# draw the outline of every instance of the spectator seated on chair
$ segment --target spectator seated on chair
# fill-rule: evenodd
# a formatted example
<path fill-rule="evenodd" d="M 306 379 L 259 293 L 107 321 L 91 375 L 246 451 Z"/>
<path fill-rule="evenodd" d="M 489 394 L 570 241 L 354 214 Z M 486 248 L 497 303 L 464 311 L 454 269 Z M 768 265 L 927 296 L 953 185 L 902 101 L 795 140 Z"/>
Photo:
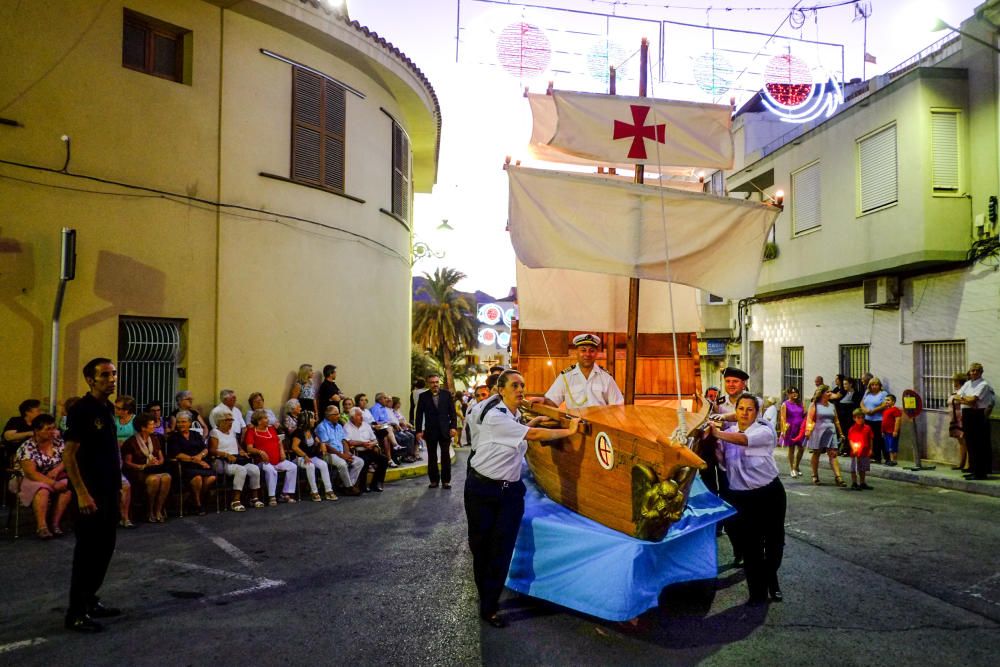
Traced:
<path fill-rule="evenodd" d="M 393 397 L 388 394 L 384 394 L 382 400 L 385 410 L 386 419 L 395 437 L 397 444 L 393 454 L 404 462 L 412 462 L 416 460 L 417 452 L 417 444 L 414 430 L 408 428 L 404 418 L 399 411 L 400 399 L 397 397 Z"/>
<path fill-rule="evenodd" d="M 154 417 L 154 432 L 163 436 L 165 442 L 165 437 L 167 433 L 166 421 L 163 417 L 163 409 L 162 402 L 158 400 L 154 400 L 147 404 L 146 412 Z"/>
<path fill-rule="evenodd" d="M 265 507 L 259 496 L 261 471 L 253 462 L 248 452 L 241 446 L 233 428 L 235 417 L 233 411 L 224 406 L 222 408 L 216 407 L 210 415 L 210 420 L 218 425 L 209 433 L 209 452 L 214 459 L 216 473 L 232 478 L 232 499 L 230 503 L 230 510 L 241 513 L 246 509 L 241 501 L 244 488 L 249 485 L 250 504 L 259 509 Z"/>
<path fill-rule="evenodd" d="M 325 419 L 315 427 L 315 437 L 320 443 L 323 449 L 323 455 L 327 463 L 335 470 L 345 495 L 358 495 L 362 492 L 355 487 L 364 473 L 365 463 L 361 457 L 355 456 L 351 453 L 350 448 L 345 446 L 346 434 L 340 420 L 341 415 L 336 405 L 332 404 L 326 408 Z"/>
<path fill-rule="evenodd" d="M 232 425 L 231 432 L 235 437 L 239 439 L 242 433 L 246 428 L 247 424 L 242 413 L 236 405 L 236 393 L 230 389 L 224 389 L 220 391 L 220 403 L 212 409 L 209 415 L 208 424 L 211 430 L 218 427 L 217 421 L 213 421 L 213 415 L 218 416 L 224 412 L 228 412 L 232 414 L 234 419 Z"/>
<path fill-rule="evenodd" d="M 174 428 L 167 438 L 168 459 L 179 463 L 180 469 L 182 490 L 185 483 L 189 486 L 197 515 L 205 515 L 203 497 L 216 481 L 216 476 L 210 463 L 206 460 L 209 454 L 207 445 L 201 435 L 192 429 L 193 415 L 185 410 L 181 410 L 174 417 Z"/>
<path fill-rule="evenodd" d="M 120 450 L 124 442 L 135 435 L 133 422 L 135 417 L 136 407 L 135 398 L 121 393 L 114 402 L 115 422 L 118 444 Z M 120 526 L 134 529 L 135 525 L 130 519 L 132 492 L 131 484 L 123 469 L 121 479 L 121 489 L 119 497 Z"/>
<path fill-rule="evenodd" d="M 122 444 L 123 468 L 133 487 L 146 490 L 148 523 L 164 523 L 166 519 L 166 512 L 165 508 L 171 485 L 171 476 L 165 464 L 164 448 L 161 435 L 155 432 L 157 419 L 147 412 L 136 416 L 133 422 L 136 433 Z"/>
<path fill-rule="evenodd" d="M 388 416 L 386 408 L 382 403 L 383 392 L 378 392 L 374 403 L 369 410 L 368 405 L 368 399 L 363 393 L 355 397 L 359 407 L 364 411 L 365 421 L 373 430 L 387 460 L 389 467 L 398 467 L 393 458 L 393 452 L 398 446 L 394 433 L 388 423 Z"/>
<path fill-rule="evenodd" d="M 2 436 L 4 459 L 4 468 L 12 459 L 20 446 L 28 440 L 33 437 L 32 420 L 42 413 L 40 400 L 34 399 L 28 399 L 21 402 L 19 406 L 19 415 L 9 419 L 3 428 Z"/>
<path fill-rule="evenodd" d="M 355 407 L 355 403 L 353 399 L 348 397 L 343 399 L 341 403 L 339 420 L 342 426 L 346 426 L 350 419 L 350 410 Z"/>
<path fill-rule="evenodd" d="M 311 493 L 311 499 L 315 502 L 320 502 L 323 498 L 319 495 L 316 479 L 316 470 L 320 472 L 324 487 L 326 500 L 334 501 L 338 499 L 332 487 L 328 463 L 322 458 L 325 447 L 314 434 L 314 430 L 316 423 L 315 414 L 309 411 L 302 411 L 299 417 L 298 427 L 288 435 L 291 450 L 298 466 L 305 470 Z"/>
<path fill-rule="evenodd" d="M 203 439 L 206 438 L 209 430 L 207 424 L 200 414 L 192 407 L 193 403 L 193 396 L 190 391 L 184 390 L 178 392 L 175 396 L 175 400 L 177 407 L 169 416 L 166 427 L 166 433 L 169 434 L 175 427 L 175 421 L 177 416 L 180 411 L 184 411 L 188 412 L 191 418 L 191 423 L 190 430 L 199 434 Z"/>
<path fill-rule="evenodd" d="M 31 425 L 33 435 L 20 446 L 15 455 L 15 478 L 11 480 L 11 491 L 16 493 L 23 507 L 33 506 L 39 538 L 45 539 L 62 535 L 61 520 L 70 504 L 72 497 L 62 458 L 64 446 L 54 417 L 47 414 L 38 414 L 33 419 Z M 48 520 L 48 510 L 54 507 L 50 531 Z"/>
<path fill-rule="evenodd" d="M 383 484 L 388 463 L 388 459 L 380 453 L 380 449 L 374 433 L 370 426 L 364 422 L 364 413 L 360 407 L 356 406 L 351 410 L 349 423 L 344 427 L 345 435 L 345 445 L 351 448 L 353 454 L 363 459 L 367 468 L 372 465 L 375 469 L 373 480 L 366 490 L 378 492 L 383 491 Z M 361 479 L 361 488 L 365 490 L 366 476 L 363 472 Z"/>
<path fill-rule="evenodd" d="M 275 429 L 270 423 L 270 417 L 267 410 L 257 409 L 251 416 L 245 438 L 246 450 L 262 469 L 267 487 L 269 505 L 273 506 L 277 504 L 276 492 L 278 475 L 281 471 L 285 472 L 282 497 L 285 502 L 296 503 L 294 496 L 297 482 L 297 466 L 286 458 L 284 448 Z"/>
<path fill-rule="evenodd" d="M 252 392 L 249 397 L 250 408 L 246 412 L 246 423 L 248 427 L 252 426 L 252 419 L 254 414 L 259 410 L 264 411 L 268 418 L 268 425 L 276 430 L 280 423 L 274 412 L 268 408 L 264 407 L 265 401 L 261 392 Z"/>
<path fill-rule="evenodd" d="M 303 410 L 303 406 L 298 399 L 292 398 L 285 403 L 283 422 L 283 432 L 287 434 L 293 434 L 299 427 L 299 418 Z"/>

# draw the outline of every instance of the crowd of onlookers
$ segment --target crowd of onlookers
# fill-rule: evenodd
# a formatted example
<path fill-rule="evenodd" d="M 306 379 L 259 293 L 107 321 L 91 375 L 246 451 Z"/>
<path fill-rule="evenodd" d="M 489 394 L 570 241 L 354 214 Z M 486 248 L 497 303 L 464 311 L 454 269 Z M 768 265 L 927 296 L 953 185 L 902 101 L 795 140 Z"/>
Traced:
<path fill-rule="evenodd" d="M 336 383 L 336 366 L 326 365 L 319 383 L 310 365 L 302 365 L 279 415 L 267 407 L 260 391 L 249 394 L 247 410 L 240 410 L 235 391 L 222 389 L 218 404 L 203 413 L 194 407 L 194 397 L 189 390 L 177 392 L 172 409 L 155 399 L 140 409 L 132 397 L 119 393 L 114 403 L 122 476 L 120 503 L 121 527 L 134 528 L 133 512 L 140 508 L 149 524 L 165 522 L 169 495 L 176 492 L 187 513 L 203 514 L 211 491 L 235 513 L 300 500 L 300 480 L 307 486 L 310 501 L 338 501 L 338 495 L 360 495 L 366 491 L 381 492 L 387 468 L 418 460 L 421 444 L 410 422 L 400 411 L 401 399 L 386 392 L 377 392 L 371 405 L 366 394 L 345 395 Z M 2 431 L 4 466 L 8 479 L 7 491 L 23 506 L 33 508 L 38 537 L 46 539 L 63 534 L 62 520 L 73 499 L 63 461 L 65 420 L 43 412 L 40 400 L 30 399 L 21 402 L 18 415 L 9 419 Z M 79 398 L 69 398 L 63 407 L 64 416 Z"/>
<path fill-rule="evenodd" d="M 801 477 L 800 465 L 805 452 L 809 451 L 812 483 L 821 484 L 819 466 L 822 456 L 826 454 L 836 485 L 845 486 L 837 456 L 845 456 L 861 459 L 861 464 L 852 461 L 852 488 L 869 489 L 864 477 L 871 464 L 897 466 L 901 426 L 903 415 L 896 396 L 888 391 L 879 377 L 866 372 L 859 380 L 838 374 L 829 386 L 821 375 L 815 378 L 814 387 L 803 401 L 804 392 L 797 387 L 787 387 L 782 401 L 774 397 L 765 397 L 763 417 L 771 423 L 779 437 L 779 445 L 786 447 L 791 477 Z M 950 414 L 949 435 L 957 440 L 959 447 L 959 463 L 952 468 L 971 474 L 969 454 L 962 422 L 963 415 L 961 391 L 970 381 L 971 373 L 957 371 L 953 377 L 954 392 L 947 401 Z M 992 402 L 992 388 L 988 400 Z"/>

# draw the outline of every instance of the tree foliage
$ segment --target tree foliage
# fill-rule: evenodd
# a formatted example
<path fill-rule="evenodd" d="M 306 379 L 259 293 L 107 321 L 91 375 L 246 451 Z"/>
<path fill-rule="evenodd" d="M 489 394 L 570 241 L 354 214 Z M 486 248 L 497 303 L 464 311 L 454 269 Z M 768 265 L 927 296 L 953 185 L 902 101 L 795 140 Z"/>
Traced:
<path fill-rule="evenodd" d="M 430 301 L 416 303 L 414 307 L 413 326 L 413 342 L 421 349 L 427 350 L 439 363 L 445 374 L 445 384 L 449 390 L 454 391 L 456 361 L 463 364 L 467 353 L 474 348 L 476 340 L 476 329 L 473 305 L 455 289 L 455 285 L 466 276 L 460 271 L 450 268 L 437 268 L 433 275 L 423 274 L 427 282 L 417 291 L 417 295 L 426 294 Z"/>

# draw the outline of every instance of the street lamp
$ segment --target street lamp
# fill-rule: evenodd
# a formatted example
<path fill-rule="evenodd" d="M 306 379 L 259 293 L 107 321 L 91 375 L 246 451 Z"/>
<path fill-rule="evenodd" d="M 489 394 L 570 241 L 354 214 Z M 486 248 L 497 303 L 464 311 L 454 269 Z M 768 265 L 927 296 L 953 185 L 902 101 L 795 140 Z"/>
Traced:
<path fill-rule="evenodd" d="M 929 32 L 939 32 L 943 30 L 950 30 L 971 40 L 995 51 L 1000 54 L 1000 48 L 994 44 L 986 41 L 950 25 L 938 17 L 931 27 Z"/>

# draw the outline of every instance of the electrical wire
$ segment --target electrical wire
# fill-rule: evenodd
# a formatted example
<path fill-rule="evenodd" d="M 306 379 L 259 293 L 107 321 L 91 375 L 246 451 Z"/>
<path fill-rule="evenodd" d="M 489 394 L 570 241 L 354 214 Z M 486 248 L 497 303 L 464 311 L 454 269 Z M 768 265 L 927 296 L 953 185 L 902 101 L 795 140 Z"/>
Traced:
<path fill-rule="evenodd" d="M 42 187 L 74 191 L 87 194 L 133 198 L 158 198 L 204 210 L 213 211 L 220 209 L 223 214 L 243 219 L 274 222 L 307 233 L 311 233 L 300 227 L 294 226 L 281 220 L 300 222 L 343 234 L 362 244 L 408 263 L 409 259 L 391 247 L 372 238 L 334 225 L 303 217 L 236 204 L 218 201 L 92 176 L 61 171 L 47 167 L 0 159 L 0 163 L 16 167 L 80 179 L 137 191 L 144 194 L 126 193 L 119 193 L 66 186 L 19 178 L 5 174 L 0 174 L 0 178 L 17 181 Z M 239 210 L 260 215 L 251 216 L 238 213 Z M 326 235 L 313 233 L 316 236 L 326 237 Z"/>

